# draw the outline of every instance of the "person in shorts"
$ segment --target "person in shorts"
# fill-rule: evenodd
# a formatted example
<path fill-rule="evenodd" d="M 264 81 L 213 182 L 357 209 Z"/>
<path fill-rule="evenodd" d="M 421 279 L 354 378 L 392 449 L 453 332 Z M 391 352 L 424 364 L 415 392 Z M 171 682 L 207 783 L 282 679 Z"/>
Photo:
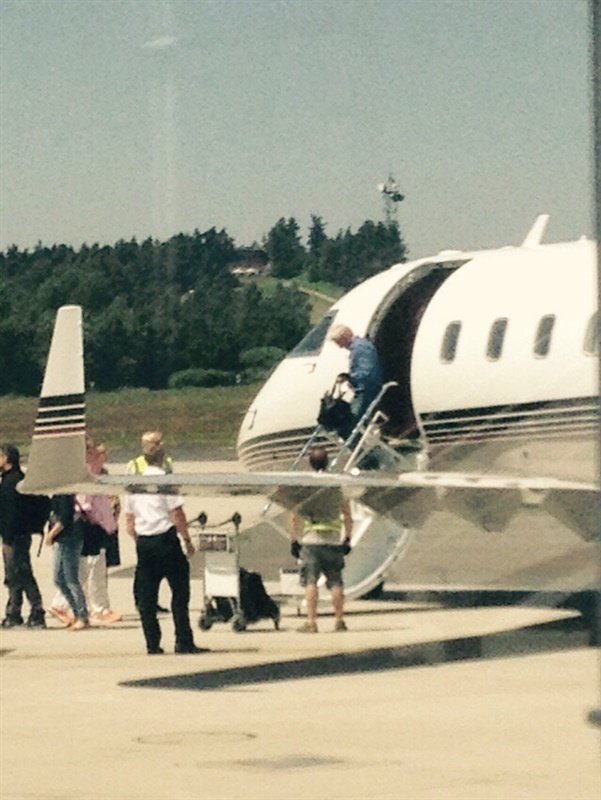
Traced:
<path fill-rule="evenodd" d="M 353 522 L 348 501 L 341 500 L 339 513 L 334 515 L 329 511 L 324 511 L 324 519 L 318 518 L 322 515 L 312 513 L 309 517 L 294 513 L 292 517 L 291 552 L 294 557 L 300 560 L 300 580 L 305 592 L 305 598 L 307 609 L 307 619 L 298 631 L 305 633 L 317 633 L 318 581 L 322 574 L 326 577 L 326 586 L 330 590 L 335 617 L 335 632 L 348 630 L 344 618 L 344 593 L 342 573 L 344 568 L 344 556 L 349 554 Z M 325 471 L 328 464 L 328 456 L 325 447 L 312 447 L 308 460 L 315 471 Z"/>

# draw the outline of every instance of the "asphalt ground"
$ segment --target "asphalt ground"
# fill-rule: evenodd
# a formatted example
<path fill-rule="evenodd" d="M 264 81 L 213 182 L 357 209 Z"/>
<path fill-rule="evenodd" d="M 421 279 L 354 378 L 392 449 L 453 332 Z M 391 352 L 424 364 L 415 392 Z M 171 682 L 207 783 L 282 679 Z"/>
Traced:
<path fill-rule="evenodd" d="M 202 553 L 193 556 L 191 613 L 197 644 L 210 650 L 197 655 L 174 655 L 171 615 L 161 614 L 165 655 L 148 657 L 132 596 L 133 545 L 121 536 L 122 566 L 112 570 L 109 587 L 113 607 L 125 615 L 119 624 L 72 633 L 50 618 L 47 630 L 1 630 L 0 797 L 4 800 L 255 800 L 294 800 L 336 798 L 351 800 L 595 800 L 601 795 L 599 728 L 589 722 L 589 713 L 600 705 L 599 652 L 588 645 L 588 635 L 577 612 L 530 603 L 462 607 L 405 594 L 403 585 L 388 583 L 381 599 L 349 602 L 346 633 L 333 633 L 333 619 L 326 607 L 320 617 L 318 635 L 299 634 L 296 604 L 283 604 L 280 632 L 266 619 L 237 634 L 225 623 L 216 623 L 210 631 L 200 631 L 196 624 L 204 603 Z M 33 564 L 46 602 L 52 598 L 51 553 L 47 549 Z M 225 519 L 232 511 L 231 500 L 206 498 L 189 508 L 193 517 L 203 504 L 215 520 Z M 266 554 L 247 540 L 243 564 L 260 569 Z M 269 566 L 267 587 L 274 596 L 280 590 Z M 161 603 L 169 603 L 168 591 L 162 587 Z"/>

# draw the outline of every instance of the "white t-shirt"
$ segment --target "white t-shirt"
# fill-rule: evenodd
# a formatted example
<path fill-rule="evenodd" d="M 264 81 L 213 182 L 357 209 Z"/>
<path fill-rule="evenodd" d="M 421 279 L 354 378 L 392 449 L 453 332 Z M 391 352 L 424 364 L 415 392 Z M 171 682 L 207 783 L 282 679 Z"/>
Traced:
<path fill-rule="evenodd" d="M 178 495 L 148 493 L 150 494 L 129 494 L 124 497 L 123 512 L 133 514 L 135 518 L 135 531 L 138 536 L 150 536 L 162 534 L 174 526 L 170 516 L 171 511 L 182 506 L 184 501 L 182 497 Z M 164 470 L 150 464 L 143 474 L 148 475 L 160 475 L 165 474 Z"/>

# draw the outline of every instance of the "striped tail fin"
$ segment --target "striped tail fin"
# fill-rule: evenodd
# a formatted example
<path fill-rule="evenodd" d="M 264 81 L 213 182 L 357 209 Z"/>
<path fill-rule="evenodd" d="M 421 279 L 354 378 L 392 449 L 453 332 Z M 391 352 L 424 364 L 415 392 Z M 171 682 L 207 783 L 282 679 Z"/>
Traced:
<path fill-rule="evenodd" d="M 75 484 L 88 483 L 91 478 L 86 465 L 84 371 L 82 320 L 82 311 L 80 306 L 63 306 L 58 310 L 47 362 L 25 479 L 19 484 L 19 491 L 27 493 L 56 493 L 62 490 L 67 491 Z"/>

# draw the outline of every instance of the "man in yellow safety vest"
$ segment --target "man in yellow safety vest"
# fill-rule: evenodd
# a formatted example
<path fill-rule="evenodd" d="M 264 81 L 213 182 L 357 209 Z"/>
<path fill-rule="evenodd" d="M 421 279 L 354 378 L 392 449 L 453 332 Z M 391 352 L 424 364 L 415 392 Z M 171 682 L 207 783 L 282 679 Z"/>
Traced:
<path fill-rule="evenodd" d="M 353 522 L 348 501 L 341 499 L 339 513 L 332 515 L 332 510 L 324 507 L 323 516 L 313 508 L 307 516 L 293 513 L 291 523 L 291 554 L 301 562 L 300 575 L 301 584 L 304 588 L 307 608 L 307 620 L 298 631 L 305 633 L 317 633 L 318 579 L 325 574 L 326 586 L 330 589 L 335 616 L 335 631 L 339 632 L 347 630 L 343 616 L 344 606 L 344 593 L 342 575 L 344 564 L 344 556 L 349 554 Z M 312 447 L 309 456 L 309 462 L 315 471 L 325 471 L 328 463 L 328 456 L 325 447 Z"/>
<path fill-rule="evenodd" d="M 160 460 L 161 469 L 166 473 L 173 473 L 173 463 L 171 458 L 164 453 L 163 433 L 159 431 L 147 431 L 142 434 L 141 440 L 142 446 L 142 453 L 128 463 L 127 468 L 128 473 L 133 474 L 144 474 L 148 465 L 147 455 L 151 457 L 153 461 Z"/>

